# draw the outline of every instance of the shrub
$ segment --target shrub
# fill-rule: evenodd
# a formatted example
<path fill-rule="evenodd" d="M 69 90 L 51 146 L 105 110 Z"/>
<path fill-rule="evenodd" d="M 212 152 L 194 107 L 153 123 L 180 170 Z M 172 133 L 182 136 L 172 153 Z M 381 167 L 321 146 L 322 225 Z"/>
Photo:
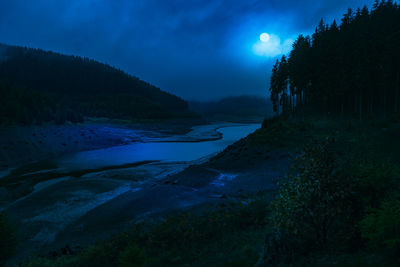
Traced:
<path fill-rule="evenodd" d="M 115 266 L 118 261 L 118 257 L 121 252 L 128 246 L 129 242 L 129 237 L 127 233 L 121 233 L 112 237 L 111 240 L 104 241 L 100 241 L 86 250 L 82 251 L 77 260 L 78 264 L 75 265 L 80 266 L 89 266 L 98 267 L 105 266 L 103 267 L 111 266 Z"/>
<path fill-rule="evenodd" d="M 395 193 L 398 189 L 398 180 L 396 173 L 395 165 L 389 162 L 377 162 L 363 160 L 355 162 L 354 166 L 348 175 L 352 175 L 357 184 L 357 190 L 358 197 L 366 208 L 378 208 L 381 202 Z"/>
<path fill-rule="evenodd" d="M 273 116 L 275 117 L 266 118 L 264 119 L 262 124 L 262 128 L 265 128 L 272 127 L 278 124 L 282 124 L 282 123 L 284 120 L 285 119 L 281 116 Z"/>
<path fill-rule="evenodd" d="M 20 263 L 20 267 L 74 267 L 78 266 L 78 264 L 75 258 L 70 256 L 64 256 L 54 259 L 47 258 L 41 257 L 36 257 L 32 259 L 29 260 L 29 262 L 25 262 L 21 264 Z"/>
<path fill-rule="evenodd" d="M 130 245 L 122 251 L 119 256 L 118 260 L 119 266 L 124 267 L 128 267 L 133 266 L 137 267 L 144 266 L 146 262 L 146 256 L 145 252 L 136 245 Z"/>
<path fill-rule="evenodd" d="M 378 209 L 371 210 L 371 212 L 365 216 L 365 217 L 361 222 L 361 229 L 362 237 L 368 240 L 368 244 L 371 249 L 378 250 L 385 250 L 390 252 L 394 255 L 399 255 L 400 251 L 400 200 L 387 200 L 389 201 L 384 201 Z"/>
<path fill-rule="evenodd" d="M 305 148 L 303 153 L 297 158 L 296 162 L 288 176 L 281 180 L 279 186 L 279 191 L 272 203 L 273 214 L 272 218 L 275 228 L 289 234 L 293 237 L 299 239 L 305 244 L 304 248 L 311 246 L 325 247 L 328 242 L 338 238 L 344 229 L 353 207 L 352 198 L 352 190 L 354 186 L 351 180 L 342 175 L 332 148 L 334 141 L 332 138 L 325 141 L 314 144 Z"/>

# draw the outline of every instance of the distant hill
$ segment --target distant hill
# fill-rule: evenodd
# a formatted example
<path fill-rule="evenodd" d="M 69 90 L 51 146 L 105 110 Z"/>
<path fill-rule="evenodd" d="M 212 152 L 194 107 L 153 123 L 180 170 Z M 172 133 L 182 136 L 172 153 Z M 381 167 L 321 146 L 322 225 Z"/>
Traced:
<path fill-rule="evenodd" d="M 207 102 L 203 102 L 193 101 L 189 102 L 190 109 L 195 112 L 200 114 L 209 119 L 221 120 L 234 121 L 253 120 L 262 119 L 271 116 L 272 114 L 271 110 L 272 106 L 271 102 L 269 99 L 257 96 L 234 96 L 225 98 L 215 101 Z"/>
<path fill-rule="evenodd" d="M 55 120 L 61 122 L 66 120 L 77 121 L 81 120 L 83 116 L 92 116 L 118 118 L 137 120 L 162 120 L 172 118 L 193 116 L 189 112 L 187 102 L 178 97 L 163 91 L 152 85 L 111 66 L 86 58 L 74 56 L 67 56 L 38 49 L 33 49 L 0 44 L 0 92 L 2 96 L 0 102 L 0 122 L 34 123 Z"/>

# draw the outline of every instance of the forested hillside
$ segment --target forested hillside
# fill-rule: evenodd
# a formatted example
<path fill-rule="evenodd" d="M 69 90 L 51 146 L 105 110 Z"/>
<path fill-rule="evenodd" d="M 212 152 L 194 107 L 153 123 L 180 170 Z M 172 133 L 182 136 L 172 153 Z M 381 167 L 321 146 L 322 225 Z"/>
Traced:
<path fill-rule="evenodd" d="M 300 111 L 307 110 L 326 114 L 347 115 L 355 115 L 361 119 L 372 117 L 385 117 L 389 114 L 399 112 L 400 83 L 400 10 L 399 4 L 390 1 L 376 1 L 371 11 L 365 6 L 354 11 L 351 9 L 342 17 L 340 25 L 335 21 L 328 26 L 322 19 L 312 37 L 300 35 L 293 45 L 293 49 L 288 57 L 284 56 L 274 64 L 270 90 L 275 111 L 286 113 L 295 110 Z"/>
<path fill-rule="evenodd" d="M 231 119 L 236 119 L 257 118 L 255 117 L 263 118 L 268 117 L 272 115 L 271 108 L 271 103 L 269 99 L 256 96 L 247 96 L 242 96 L 227 97 L 216 101 L 205 102 L 201 102 L 195 101 L 189 102 L 190 109 L 197 113 L 202 115 L 208 118 L 215 119 L 223 119 L 227 120 Z"/>
<path fill-rule="evenodd" d="M 90 59 L 73 56 L 67 56 L 46 51 L 12 46 L 0 45 L 0 90 L 2 94 L 2 106 L 0 110 L 0 122 L 32 123 L 56 120 L 60 122 L 67 120 L 78 121 L 84 116 L 95 116 L 130 119 L 134 120 L 151 119 L 163 119 L 190 116 L 187 103 L 183 100 L 175 96 L 165 92 L 120 70 Z"/>

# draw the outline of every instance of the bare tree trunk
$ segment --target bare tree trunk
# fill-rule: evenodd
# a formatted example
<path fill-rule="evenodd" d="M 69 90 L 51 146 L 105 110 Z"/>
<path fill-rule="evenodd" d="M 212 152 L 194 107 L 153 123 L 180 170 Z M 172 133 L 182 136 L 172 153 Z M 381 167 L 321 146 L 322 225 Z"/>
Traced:
<path fill-rule="evenodd" d="M 295 96 L 293 93 L 292 98 L 292 104 L 293 102 L 292 112 L 296 111 L 295 110 L 296 105 L 295 104 Z"/>

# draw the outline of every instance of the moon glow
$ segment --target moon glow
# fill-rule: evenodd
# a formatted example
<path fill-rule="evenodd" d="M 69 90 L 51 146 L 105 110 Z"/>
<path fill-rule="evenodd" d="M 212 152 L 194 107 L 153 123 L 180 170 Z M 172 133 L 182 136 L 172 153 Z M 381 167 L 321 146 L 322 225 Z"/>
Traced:
<path fill-rule="evenodd" d="M 270 35 L 267 33 L 262 33 L 260 36 L 260 40 L 265 43 L 269 41 L 270 39 Z"/>

